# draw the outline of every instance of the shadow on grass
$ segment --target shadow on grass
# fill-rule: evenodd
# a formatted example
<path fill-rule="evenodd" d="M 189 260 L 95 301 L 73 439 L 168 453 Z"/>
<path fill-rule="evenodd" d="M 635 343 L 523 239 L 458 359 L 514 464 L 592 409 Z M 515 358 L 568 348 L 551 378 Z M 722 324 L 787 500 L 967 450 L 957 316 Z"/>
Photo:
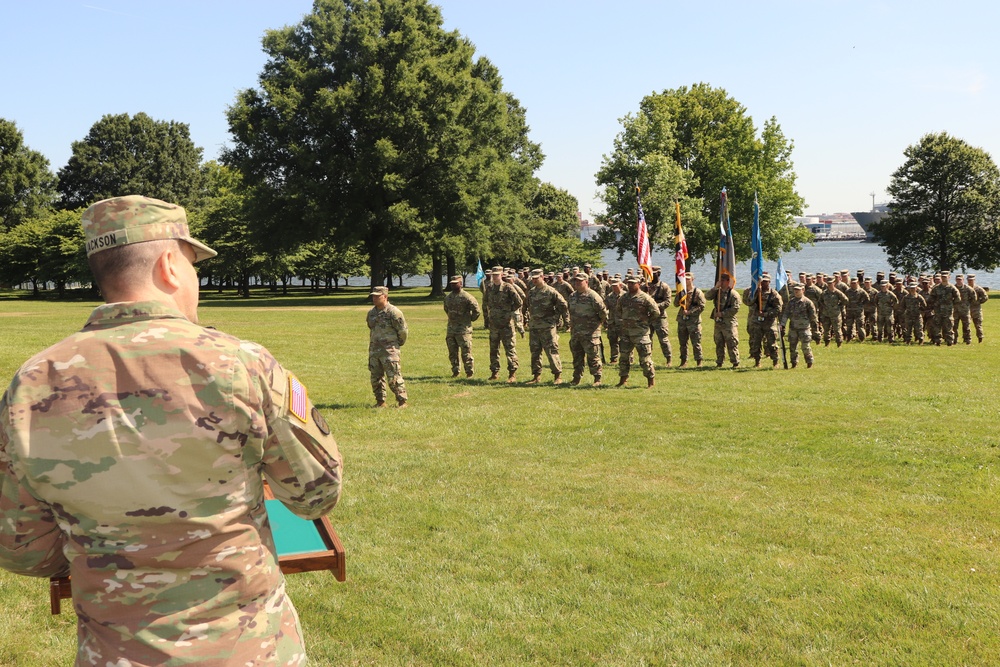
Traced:
<path fill-rule="evenodd" d="M 362 404 L 334 403 L 322 403 L 318 404 L 315 404 L 315 407 L 324 410 L 341 410 L 362 407 L 366 407 L 366 404 Z"/>

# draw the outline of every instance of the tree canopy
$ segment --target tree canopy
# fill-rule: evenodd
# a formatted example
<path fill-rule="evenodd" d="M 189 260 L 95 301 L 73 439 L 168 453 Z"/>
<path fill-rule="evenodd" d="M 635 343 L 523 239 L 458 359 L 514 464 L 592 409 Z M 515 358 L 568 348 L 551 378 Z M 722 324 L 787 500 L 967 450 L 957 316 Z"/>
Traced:
<path fill-rule="evenodd" d="M 764 254 L 774 260 L 783 252 L 798 248 L 812 237 L 808 231 L 794 224 L 793 216 L 801 214 L 804 201 L 795 190 L 795 174 L 791 157 L 793 143 L 785 137 L 775 118 L 767 120 L 759 134 L 745 107 L 721 89 L 701 83 L 645 96 L 640 103 L 638 112 L 622 118 L 622 131 L 615 137 L 613 153 L 606 155 L 596 177 L 608 212 L 598 220 L 608 227 L 597 239 L 602 246 L 617 249 L 620 257 L 636 250 L 637 218 L 635 184 L 639 182 L 652 248 L 672 248 L 674 241 L 675 200 L 681 203 L 682 220 L 691 262 L 707 256 L 717 246 L 720 193 L 726 187 L 737 256 L 749 257 L 753 199 L 758 196 Z"/>
<path fill-rule="evenodd" d="M 22 133 L 13 122 L 0 118 L 0 230 L 13 228 L 23 221 L 41 214 L 56 198 L 56 179 L 50 170 L 48 160 L 40 153 L 29 149 L 24 143 Z"/>
<path fill-rule="evenodd" d="M 885 247 L 890 262 L 895 268 L 911 273 L 923 270 L 953 270 L 960 267 L 981 270 L 994 270 L 1000 263 L 1000 172 L 988 153 L 946 133 L 926 134 L 904 151 L 905 161 L 893 174 L 888 190 L 892 199 L 887 216 L 871 226 L 875 240 Z"/>
<path fill-rule="evenodd" d="M 197 195 L 200 189 L 202 149 L 193 145 L 187 124 L 171 121 L 157 121 L 141 111 L 131 118 L 128 114 L 106 115 L 93 125 L 85 138 L 72 144 L 72 154 L 66 166 L 60 169 L 58 190 L 62 197 L 60 207 L 67 209 L 84 207 L 102 199 L 131 194 L 140 194 L 189 207 L 197 203 Z"/>
<path fill-rule="evenodd" d="M 486 58 L 473 59 L 475 47 L 457 32 L 444 31 L 439 9 L 425 0 L 318 0 L 300 24 L 268 32 L 262 42 L 268 59 L 259 78 L 260 88 L 241 91 L 227 113 L 235 144 L 224 152 L 223 161 L 239 169 L 257 194 L 254 209 L 270 242 L 286 246 L 303 241 L 331 240 L 350 247 L 361 244 L 369 258 L 373 284 L 380 282 L 395 260 L 416 250 L 461 257 L 495 255 L 495 227 L 525 227 L 526 204 L 536 186 L 533 173 L 543 161 L 539 147 L 528 139 L 524 111 L 514 97 L 504 91 L 498 71 Z"/>

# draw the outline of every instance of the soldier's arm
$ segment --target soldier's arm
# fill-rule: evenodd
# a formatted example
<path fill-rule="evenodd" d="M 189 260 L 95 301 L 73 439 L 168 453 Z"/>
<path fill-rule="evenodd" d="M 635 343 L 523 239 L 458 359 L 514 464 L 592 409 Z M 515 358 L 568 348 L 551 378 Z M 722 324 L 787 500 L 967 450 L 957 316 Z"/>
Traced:
<path fill-rule="evenodd" d="M 9 443 L 6 430 L 10 422 L 5 396 L 0 406 L 0 510 L 0 567 L 15 573 L 29 576 L 48 577 L 66 575 L 69 570 L 69 564 L 63 552 L 66 537 L 57 524 L 51 507 L 34 497 L 17 473 L 7 451 Z"/>
<path fill-rule="evenodd" d="M 400 311 L 397 310 L 392 318 L 392 322 L 398 338 L 400 347 L 404 345 L 407 339 L 408 333 L 408 328 L 406 324 L 405 319 Z"/>
<path fill-rule="evenodd" d="M 602 326 L 606 324 L 608 320 L 608 310 L 599 295 L 594 298 L 595 308 L 597 309 Z"/>
<path fill-rule="evenodd" d="M 516 310 L 520 308 L 524 304 L 524 300 L 521 295 L 519 290 L 511 288 L 510 292 L 512 303 L 512 310 Z"/>
<path fill-rule="evenodd" d="M 471 321 L 475 321 L 480 317 L 481 313 L 481 309 L 479 304 L 475 297 L 469 294 L 469 301 L 470 317 Z"/>
<path fill-rule="evenodd" d="M 730 302 L 724 310 L 724 314 L 728 316 L 735 316 L 738 311 L 740 307 L 740 302 L 736 295 L 734 291 L 729 292 L 731 295 Z"/>
<path fill-rule="evenodd" d="M 263 473 L 276 497 L 295 514 L 306 519 L 316 519 L 328 513 L 337 503 L 341 490 L 342 457 L 327 424 L 308 396 L 307 390 L 265 351 L 262 351 L 262 365 L 271 367 L 261 371 L 261 375 L 254 388 L 261 392 L 262 405 L 266 421 L 267 437 L 262 459 Z"/>
<path fill-rule="evenodd" d="M 562 318 L 569 318 L 569 313 L 568 304 L 566 300 L 562 295 L 555 291 L 555 295 L 556 301 L 555 310 L 560 314 Z"/>

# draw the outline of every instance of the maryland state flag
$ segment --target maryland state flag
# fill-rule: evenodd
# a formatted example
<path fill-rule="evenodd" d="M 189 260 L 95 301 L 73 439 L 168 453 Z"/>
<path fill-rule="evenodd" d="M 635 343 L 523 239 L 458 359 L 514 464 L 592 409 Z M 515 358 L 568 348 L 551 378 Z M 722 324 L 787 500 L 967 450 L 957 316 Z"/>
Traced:
<path fill-rule="evenodd" d="M 641 203 L 639 183 L 636 183 L 636 189 L 638 216 L 637 235 L 637 261 L 648 283 L 652 280 L 651 256 L 651 251 L 647 225 L 645 219 Z"/>
<path fill-rule="evenodd" d="M 676 291 L 679 296 L 678 304 L 681 309 L 686 309 L 687 305 L 686 282 L 686 261 L 689 256 L 686 241 L 681 224 L 681 214 L 679 201 L 675 201 L 676 213 L 675 246 L 675 277 Z"/>
<path fill-rule="evenodd" d="M 735 289 L 736 285 L 734 244 L 731 231 L 728 200 L 726 188 L 723 188 L 721 193 L 720 214 L 720 237 L 717 260 L 716 282 L 724 275 L 728 275 L 730 279 L 730 287 Z"/>

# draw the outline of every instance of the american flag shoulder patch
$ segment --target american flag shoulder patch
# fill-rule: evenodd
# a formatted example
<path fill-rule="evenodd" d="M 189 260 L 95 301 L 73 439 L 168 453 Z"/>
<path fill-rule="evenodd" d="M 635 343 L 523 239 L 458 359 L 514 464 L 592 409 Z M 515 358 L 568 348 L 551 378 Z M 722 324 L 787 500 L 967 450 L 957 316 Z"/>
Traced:
<path fill-rule="evenodd" d="M 303 423 L 307 423 L 307 418 L 308 414 L 307 407 L 308 401 L 306 388 L 293 376 L 289 374 L 289 411 Z"/>

